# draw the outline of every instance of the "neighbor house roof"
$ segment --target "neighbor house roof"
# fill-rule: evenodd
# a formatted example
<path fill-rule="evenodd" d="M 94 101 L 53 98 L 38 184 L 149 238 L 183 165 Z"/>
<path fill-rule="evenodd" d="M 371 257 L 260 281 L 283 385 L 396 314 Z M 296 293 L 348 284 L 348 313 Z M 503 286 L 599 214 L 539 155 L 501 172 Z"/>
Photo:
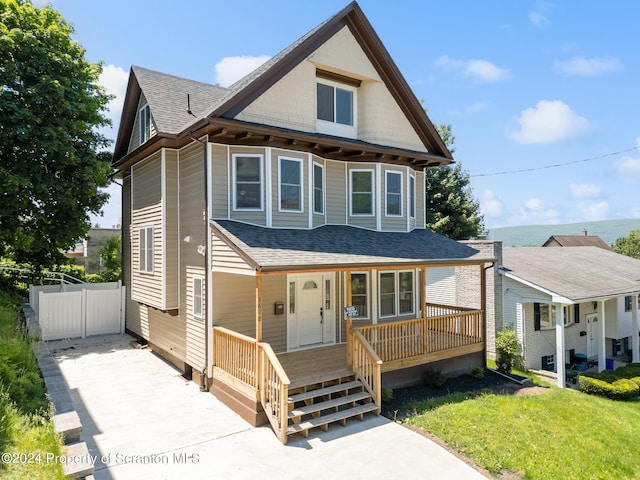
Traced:
<path fill-rule="evenodd" d="M 640 260 L 626 256 L 594 246 L 578 247 L 551 248 L 543 247 L 508 247 L 503 249 L 503 265 L 500 271 L 509 277 L 549 293 L 561 296 L 574 302 L 609 298 L 640 293 Z"/>
<path fill-rule="evenodd" d="M 556 246 L 564 247 L 575 246 L 593 246 L 612 251 L 614 250 L 598 236 L 592 235 L 552 235 L 544 242 L 543 247 Z"/>
<path fill-rule="evenodd" d="M 477 264 L 496 260 L 473 248 L 428 230 L 418 229 L 408 232 L 378 232 L 350 226 L 330 225 L 310 230 L 284 229 L 272 229 L 226 220 L 218 220 L 211 223 L 217 235 L 248 262 L 252 267 L 262 271 L 281 271 L 308 268 L 330 268 L 351 267 L 355 269 L 369 266 L 400 265 L 444 264 L 450 265 Z"/>
<path fill-rule="evenodd" d="M 114 168 L 123 170 L 161 146 L 178 148 L 190 140 L 192 135 L 199 136 L 209 134 L 213 138 L 231 144 L 239 140 L 244 144 L 287 146 L 323 155 L 328 158 L 389 159 L 403 162 L 416 168 L 451 163 L 452 156 L 436 129 L 357 3 L 353 2 L 338 13 L 316 27 L 229 88 L 188 80 L 137 67 L 132 67 L 119 131 L 114 150 Z M 417 151 L 372 144 L 365 142 L 238 121 L 234 118 L 244 109 L 345 26 L 349 29 L 382 79 L 425 147 L 425 151 Z M 147 98 L 157 133 L 147 142 L 128 154 L 129 142 L 141 93 Z M 187 113 L 187 93 L 191 99 L 191 113 Z"/>

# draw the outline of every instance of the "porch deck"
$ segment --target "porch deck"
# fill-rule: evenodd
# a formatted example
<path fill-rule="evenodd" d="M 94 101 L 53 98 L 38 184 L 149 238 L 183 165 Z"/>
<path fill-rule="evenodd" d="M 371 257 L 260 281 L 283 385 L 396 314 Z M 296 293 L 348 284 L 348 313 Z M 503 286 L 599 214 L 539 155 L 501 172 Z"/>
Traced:
<path fill-rule="evenodd" d="M 346 344 L 335 344 L 316 348 L 300 350 L 276 355 L 291 382 L 289 388 L 294 389 L 305 385 L 322 382 L 329 379 L 352 376 L 354 372 L 347 368 L 346 363 L 347 348 Z"/>

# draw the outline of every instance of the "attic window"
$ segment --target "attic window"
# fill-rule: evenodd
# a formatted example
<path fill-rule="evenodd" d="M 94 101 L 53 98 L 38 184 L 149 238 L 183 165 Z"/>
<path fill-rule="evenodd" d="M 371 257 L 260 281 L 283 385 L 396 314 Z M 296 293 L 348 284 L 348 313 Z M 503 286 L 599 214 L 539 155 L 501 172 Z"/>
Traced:
<path fill-rule="evenodd" d="M 317 94 L 317 117 L 316 128 L 319 133 L 323 133 L 351 138 L 357 138 L 357 89 L 353 86 L 319 78 L 316 86 Z"/>
<path fill-rule="evenodd" d="M 151 133 L 151 120 L 150 109 L 147 103 L 146 105 L 141 108 L 139 112 L 140 140 L 140 145 L 150 139 Z"/>

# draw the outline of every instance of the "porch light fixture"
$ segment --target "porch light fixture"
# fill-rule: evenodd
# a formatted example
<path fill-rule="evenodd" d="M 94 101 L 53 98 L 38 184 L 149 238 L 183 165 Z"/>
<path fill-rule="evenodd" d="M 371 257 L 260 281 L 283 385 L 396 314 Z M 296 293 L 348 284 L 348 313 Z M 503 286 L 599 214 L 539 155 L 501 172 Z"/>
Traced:
<path fill-rule="evenodd" d="M 203 245 L 198 245 L 197 248 L 197 253 L 204 256 L 205 254 L 205 246 Z"/>
<path fill-rule="evenodd" d="M 191 237 L 192 236 L 188 235 L 183 238 L 183 240 L 184 242 L 189 243 L 191 241 Z"/>
<path fill-rule="evenodd" d="M 593 309 L 596 310 L 597 310 L 597 307 L 598 303 L 599 302 L 595 301 L 593 303 Z"/>

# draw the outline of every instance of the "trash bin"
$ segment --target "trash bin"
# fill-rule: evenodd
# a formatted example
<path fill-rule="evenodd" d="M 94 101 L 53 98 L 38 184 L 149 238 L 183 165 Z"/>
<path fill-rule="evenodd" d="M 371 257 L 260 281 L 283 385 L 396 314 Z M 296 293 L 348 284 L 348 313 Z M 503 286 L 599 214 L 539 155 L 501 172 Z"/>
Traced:
<path fill-rule="evenodd" d="M 606 369 L 609 370 L 614 370 L 614 360 L 612 359 L 607 358 L 606 361 Z"/>

